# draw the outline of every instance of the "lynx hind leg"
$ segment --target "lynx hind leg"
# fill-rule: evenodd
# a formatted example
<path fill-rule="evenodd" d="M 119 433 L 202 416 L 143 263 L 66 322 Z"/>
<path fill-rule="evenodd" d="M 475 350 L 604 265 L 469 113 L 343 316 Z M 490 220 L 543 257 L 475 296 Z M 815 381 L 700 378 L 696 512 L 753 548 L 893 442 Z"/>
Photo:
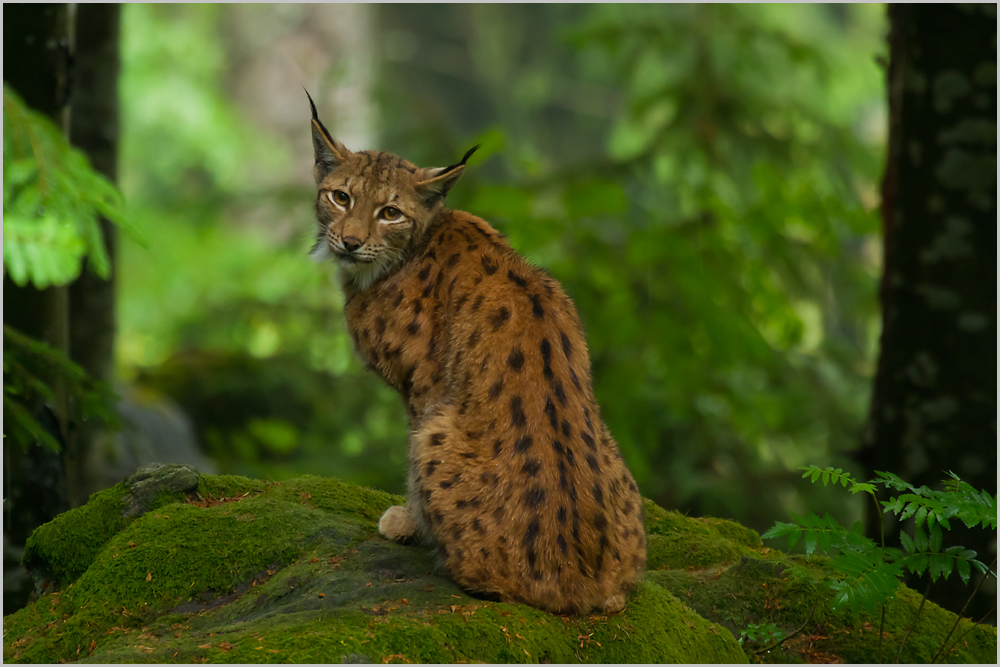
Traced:
<path fill-rule="evenodd" d="M 409 507 L 397 505 L 391 507 L 384 512 L 379 522 L 379 532 L 387 538 L 399 542 L 409 541 L 417 537 L 418 529 Z"/>

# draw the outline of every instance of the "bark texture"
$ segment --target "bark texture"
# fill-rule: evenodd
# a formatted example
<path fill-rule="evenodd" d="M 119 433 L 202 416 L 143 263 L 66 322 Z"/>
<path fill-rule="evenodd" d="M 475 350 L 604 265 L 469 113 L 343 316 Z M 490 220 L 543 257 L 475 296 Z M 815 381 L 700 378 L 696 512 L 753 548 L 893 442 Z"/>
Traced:
<path fill-rule="evenodd" d="M 883 320 L 880 357 L 862 458 L 868 469 L 893 471 L 914 484 L 936 486 L 951 470 L 976 487 L 996 494 L 996 304 L 997 187 L 996 160 L 996 5 L 890 5 L 890 63 L 888 77 L 890 127 L 888 160 L 883 189 L 885 263 L 881 289 Z M 989 562 L 996 552 L 995 537 L 984 530 L 953 526 L 947 541 L 977 550 L 981 561 Z M 930 598 L 958 612 L 971 591 L 955 577 L 932 588 Z M 977 619 L 995 607 L 995 580 L 990 579 L 966 613 Z M 898 543 L 898 526 L 889 526 L 886 543 Z M 870 521 L 868 530 L 877 537 L 877 523 Z"/>
<path fill-rule="evenodd" d="M 76 9 L 72 92 L 69 136 L 71 143 L 85 153 L 94 169 L 114 183 L 117 176 L 119 39 L 121 5 L 115 4 L 79 4 Z M 69 356 L 96 380 L 108 381 L 112 380 L 115 328 L 115 266 L 116 228 L 106 220 L 101 220 L 101 228 L 112 271 L 108 280 L 97 276 L 86 261 L 80 275 L 69 287 Z M 85 502 L 84 489 L 92 488 L 93 471 L 87 470 L 88 453 L 102 435 L 100 427 L 83 422 L 73 435 L 68 468 L 73 505 Z"/>
<path fill-rule="evenodd" d="M 4 4 L 4 79 L 24 100 L 28 106 L 50 117 L 65 130 L 68 113 L 70 16 L 66 4 Z M 20 555 L 28 535 L 36 528 L 70 507 L 67 493 L 65 464 L 60 455 L 40 446 L 30 447 L 26 452 L 16 445 L 4 443 L 4 610 L 15 609 L 25 603 L 31 588 L 20 567 Z M 68 349 L 68 289 L 54 286 L 40 291 L 32 286 L 19 287 L 4 274 L 3 290 L 3 321 L 27 335 L 64 351 Z M 38 421 L 61 442 L 66 442 L 67 407 L 64 392 L 56 386 L 56 394 L 63 399 L 50 406 L 40 402 L 32 407 Z"/>

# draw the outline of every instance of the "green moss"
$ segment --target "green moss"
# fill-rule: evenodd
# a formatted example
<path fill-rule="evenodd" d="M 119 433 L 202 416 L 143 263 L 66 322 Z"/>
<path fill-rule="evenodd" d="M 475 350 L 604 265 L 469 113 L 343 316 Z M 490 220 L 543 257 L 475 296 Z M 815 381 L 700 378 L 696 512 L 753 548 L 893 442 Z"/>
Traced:
<path fill-rule="evenodd" d="M 197 489 L 198 494 L 204 498 L 214 498 L 218 499 L 239 497 L 249 493 L 260 493 L 267 487 L 267 483 L 262 481 L 234 475 L 221 475 L 211 476 L 203 475 L 199 477 Z"/>
<path fill-rule="evenodd" d="M 723 562 L 731 562 L 746 555 L 757 554 L 762 543 L 757 533 L 734 522 L 719 519 L 686 517 L 677 512 L 664 510 L 646 499 L 644 506 L 646 513 L 645 523 L 648 537 L 647 544 L 647 568 L 652 569 L 682 569 L 690 567 L 701 568 Z"/>
<path fill-rule="evenodd" d="M 38 528 L 27 540 L 23 563 L 42 577 L 54 580 L 60 586 L 66 586 L 84 573 L 110 538 L 132 521 L 122 516 L 123 502 L 127 489 L 122 483 L 93 495 L 87 504 L 58 516 L 52 521 Z"/>
<path fill-rule="evenodd" d="M 339 662 L 343 661 L 440 662 L 714 662 L 838 660 L 872 662 L 877 654 L 877 620 L 868 615 L 828 611 L 831 594 L 822 582 L 824 560 L 788 556 L 760 548 L 757 534 L 730 522 L 689 518 L 646 504 L 651 568 L 621 615 L 556 617 L 526 606 L 489 602 L 470 597 L 441 572 L 428 548 L 399 546 L 377 536 L 376 519 L 399 497 L 329 479 L 306 477 L 277 484 L 230 476 L 201 477 L 190 501 L 175 496 L 157 501 L 155 507 L 131 522 L 120 517 L 124 486 L 94 496 L 88 506 L 65 515 L 32 536 L 37 559 L 58 554 L 57 566 L 67 570 L 68 537 L 77 527 L 74 516 L 104 536 L 90 545 L 84 570 L 69 585 L 4 619 L 4 659 L 13 662 Z M 903 661 L 927 661 L 955 617 L 929 603 L 903 654 Z M 804 631 L 767 655 L 741 649 L 735 638 L 748 624 L 773 622 L 788 632 L 802 626 Z M 904 634 L 920 599 L 905 588 L 890 609 L 885 655 Z M 976 628 L 949 661 L 984 661 L 996 653 L 996 630 Z"/>

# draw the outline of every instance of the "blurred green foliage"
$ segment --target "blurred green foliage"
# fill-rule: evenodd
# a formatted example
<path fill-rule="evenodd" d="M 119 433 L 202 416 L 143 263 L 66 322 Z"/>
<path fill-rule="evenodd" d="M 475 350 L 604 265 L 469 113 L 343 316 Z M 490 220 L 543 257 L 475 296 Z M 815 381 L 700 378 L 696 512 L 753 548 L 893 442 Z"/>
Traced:
<path fill-rule="evenodd" d="M 79 275 L 85 258 L 89 260 L 91 269 L 103 278 L 109 276 L 110 266 L 98 219 L 103 216 L 135 233 L 124 213 L 121 195 L 114 185 L 92 169 L 85 155 L 70 145 L 60 130 L 49 118 L 27 107 L 14 90 L 5 83 L 3 89 L 3 269 L 16 284 L 22 287 L 30 283 L 40 289 L 69 283 Z"/>
<path fill-rule="evenodd" d="M 843 465 L 864 423 L 876 344 L 879 241 L 875 189 L 882 161 L 883 79 L 875 58 L 883 51 L 884 11 L 880 6 L 609 5 L 523 5 L 385 6 L 375 12 L 382 62 L 376 83 L 382 123 L 380 145 L 420 164 L 449 164 L 475 142 L 484 145 L 449 202 L 489 220 L 534 262 L 549 270 L 575 299 L 588 334 L 598 401 L 645 495 L 666 506 L 731 518 L 762 528 L 789 510 L 846 513 L 795 487 L 796 467 L 810 460 Z M 312 154 L 292 155 L 277 134 L 254 124 L 227 96 L 226 7 L 128 5 L 123 12 L 123 188 L 149 228 L 149 248 L 123 247 L 119 355 L 122 372 L 165 390 L 197 413 L 200 436 L 227 469 L 276 478 L 307 471 L 350 478 L 400 492 L 405 475 L 405 417 L 397 397 L 360 368 L 342 326 L 342 297 L 328 270 L 305 260 L 313 232 L 311 181 L 286 187 L 288 165 L 312 161 Z M 256 387 L 266 399 L 243 396 Z"/>

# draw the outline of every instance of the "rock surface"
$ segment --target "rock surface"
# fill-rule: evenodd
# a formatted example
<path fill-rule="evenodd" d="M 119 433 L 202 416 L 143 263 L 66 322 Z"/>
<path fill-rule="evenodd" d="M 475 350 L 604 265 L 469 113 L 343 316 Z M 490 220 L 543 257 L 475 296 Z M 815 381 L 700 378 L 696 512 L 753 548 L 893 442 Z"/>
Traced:
<path fill-rule="evenodd" d="M 646 502 L 649 570 L 623 613 L 610 616 L 559 617 L 526 607 L 471 598 L 446 577 L 426 548 L 396 545 L 378 536 L 376 525 L 382 511 L 402 498 L 329 479 L 307 476 L 276 484 L 239 477 L 199 475 L 188 466 L 149 466 L 36 531 L 28 543 L 24 561 L 32 575 L 57 589 L 4 619 L 4 660 L 12 662 L 490 662 L 548 662 L 689 663 L 821 661 L 875 662 L 879 618 L 846 611 L 832 612 L 821 560 L 787 556 L 763 547 L 756 533 L 729 521 L 686 518 Z M 938 648 L 956 617 L 928 603 L 900 658 L 902 662 L 927 662 Z M 919 596 L 905 588 L 888 607 L 885 642 L 886 660 L 893 658 L 919 604 Z M 991 662 L 996 654 L 996 629 L 977 627 L 966 634 L 946 659 L 955 662 Z M 767 623 L 794 636 L 768 651 L 773 639 L 752 642 Z M 963 620 L 954 638 L 973 626 Z"/>

